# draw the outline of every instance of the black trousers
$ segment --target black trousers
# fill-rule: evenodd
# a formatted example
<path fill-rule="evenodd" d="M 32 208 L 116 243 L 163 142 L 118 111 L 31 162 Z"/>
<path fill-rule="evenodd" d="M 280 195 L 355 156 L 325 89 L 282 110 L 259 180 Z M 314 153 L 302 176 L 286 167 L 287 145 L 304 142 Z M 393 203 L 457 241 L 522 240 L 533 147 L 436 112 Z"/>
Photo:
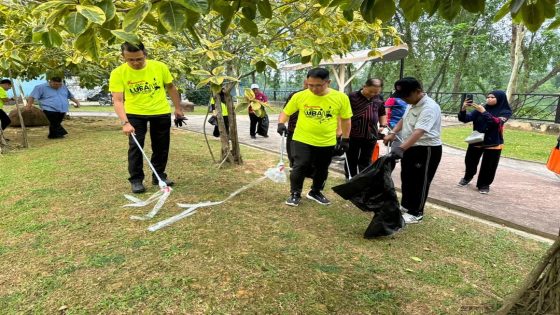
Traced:
<path fill-rule="evenodd" d="M 11 120 L 7 114 L 1 109 L 0 110 L 0 121 L 2 130 L 4 130 L 10 125 L 11 121 Z"/>
<path fill-rule="evenodd" d="M 372 154 L 375 146 L 375 140 L 370 140 L 363 138 L 350 138 L 349 149 L 346 155 L 348 162 L 348 166 L 344 165 L 346 178 L 349 178 L 349 172 L 352 177 L 355 176 L 364 169 L 368 167 L 371 163 Z"/>
<path fill-rule="evenodd" d="M 301 193 L 305 177 L 312 172 L 312 179 L 313 181 L 311 190 L 317 192 L 323 190 L 328 174 L 328 169 L 331 163 L 334 146 L 320 147 L 309 145 L 298 141 L 292 140 L 292 150 L 294 161 L 294 165 L 290 175 L 291 193 Z"/>
<path fill-rule="evenodd" d="M 252 113 L 249 114 L 250 120 L 250 135 L 252 136 L 256 136 L 256 133 L 262 122 L 262 118 L 260 118 L 254 114 Z"/>
<path fill-rule="evenodd" d="M 490 149 L 478 148 L 472 145 L 469 145 L 465 157 L 465 164 L 466 168 L 464 178 L 468 180 L 472 179 L 477 172 L 477 167 L 482 156 L 482 160 L 476 186 L 479 188 L 488 187 L 493 183 L 501 154 L 502 149 Z"/>
<path fill-rule="evenodd" d="M 294 164 L 293 151 L 292 153 L 293 148 L 292 141 L 293 136 L 293 132 L 287 132 L 286 143 L 286 149 L 289 162 L 291 167 L 293 168 Z"/>
<path fill-rule="evenodd" d="M 413 146 L 406 150 L 401 161 L 401 166 L 402 198 L 401 205 L 408 210 L 408 213 L 416 216 L 423 215 L 424 211 L 424 207 L 428 196 L 430 186 L 440 162 L 442 154 L 442 146 Z"/>
<path fill-rule="evenodd" d="M 229 136 L 229 120 L 228 116 L 223 116 L 224 120 L 225 130 L 226 128 L 226 132 Z M 218 125 L 217 124 L 214 128 L 213 132 L 213 136 L 216 137 L 220 137 L 220 133 Z"/>
<path fill-rule="evenodd" d="M 66 114 L 67 113 L 65 113 L 43 110 L 43 111 L 45 115 L 49 121 L 49 132 L 48 137 L 49 139 L 60 138 L 65 137 L 63 136 L 69 133 L 63 128 L 61 124 Z"/>
<path fill-rule="evenodd" d="M 127 114 L 128 120 L 135 129 L 135 135 L 142 148 L 144 147 L 145 139 L 149 123 L 152 153 L 151 162 L 160 177 L 163 179 L 167 178 L 165 171 L 168 159 L 170 140 L 171 116 L 170 114 L 151 116 Z M 128 159 L 129 181 L 141 181 L 144 179 L 143 164 L 143 155 L 130 135 L 129 140 Z"/>

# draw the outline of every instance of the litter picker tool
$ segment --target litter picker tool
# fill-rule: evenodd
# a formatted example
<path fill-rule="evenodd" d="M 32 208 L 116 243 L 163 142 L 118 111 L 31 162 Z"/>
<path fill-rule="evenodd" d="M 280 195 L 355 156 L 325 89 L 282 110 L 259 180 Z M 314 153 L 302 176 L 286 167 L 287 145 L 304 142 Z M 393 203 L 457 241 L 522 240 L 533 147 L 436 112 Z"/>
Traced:
<path fill-rule="evenodd" d="M 264 173 L 266 177 L 277 183 L 283 183 L 287 182 L 287 177 L 285 169 L 285 167 L 283 159 L 284 153 L 285 133 L 283 133 L 281 139 L 282 137 L 280 148 L 280 160 L 278 164 L 274 167 L 270 168 Z"/>
<path fill-rule="evenodd" d="M 152 203 L 156 201 L 156 203 L 152 210 L 147 214 L 143 216 L 131 216 L 130 218 L 134 220 L 147 220 L 153 218 L 159 211 L 165 202 L 168 198 L 172 190 L 161 178 L 148 158 L 134 134 L 135 133 L 131 133 L 130 135 L 137 146 L 148 163 L 149 166 L 158 180 L 159 191 L 155 193 L 146 200 L 142 200 L 133 196 L 126 194 L 124 195 L 127 200 L 134 202 L 123 206 L 124 207 L 143 207 Z"/>

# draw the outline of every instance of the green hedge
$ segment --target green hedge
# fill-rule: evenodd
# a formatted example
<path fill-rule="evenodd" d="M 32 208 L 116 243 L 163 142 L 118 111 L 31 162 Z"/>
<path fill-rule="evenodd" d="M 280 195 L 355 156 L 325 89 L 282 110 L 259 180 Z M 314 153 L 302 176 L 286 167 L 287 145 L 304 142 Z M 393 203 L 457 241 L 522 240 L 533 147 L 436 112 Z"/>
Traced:
<path fill-rule="evenodd" d="M 209 102 L 211 95 L 210 89 L 208 88 L 202 88 L 204 89 L 192 90 L 188 90 L 183 93 L 186 98 L 191 102 L 197 105 L 201 105 L 206 106 Z"/>

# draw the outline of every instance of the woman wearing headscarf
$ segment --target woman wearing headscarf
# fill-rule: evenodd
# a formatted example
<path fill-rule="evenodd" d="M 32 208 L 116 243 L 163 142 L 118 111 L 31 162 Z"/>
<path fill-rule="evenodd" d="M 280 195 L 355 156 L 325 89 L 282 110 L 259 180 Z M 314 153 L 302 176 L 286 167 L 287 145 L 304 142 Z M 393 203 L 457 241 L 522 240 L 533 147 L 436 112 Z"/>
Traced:
<path fill-rule="evenodd" d="M 512 111 L 508 102 L 505 92 L 500 90 L 496 90 L 488 94 L 485 105 L 474 104 L 471 99 L 465 101 L 458 115 L 458 120 L 465 123 L 473 121 L 473 129 L 484 134 L 484 141 L 477 143 L 469 144 L 465 158 L 465 164 L 466 168 L 464 176 L 457 185 L 459 186 L 466 186 L 472 179 L 477 172 L 477 167 L 482 156 L 482 160 L 476 186 L 481 194 L 488 194 L 496 172 L 504 142 L 503 136 L 504 124 L 512 116 Z M 474 110 L 467 114 L 466 108 L 471 106 Z"/>

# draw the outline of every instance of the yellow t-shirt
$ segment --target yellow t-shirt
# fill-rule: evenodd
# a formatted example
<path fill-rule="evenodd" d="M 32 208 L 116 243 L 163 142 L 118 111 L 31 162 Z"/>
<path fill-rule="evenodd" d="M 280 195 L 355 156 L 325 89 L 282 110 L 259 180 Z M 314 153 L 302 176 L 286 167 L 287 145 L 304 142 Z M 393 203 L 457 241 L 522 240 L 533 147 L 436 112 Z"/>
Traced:
<path fill-rule="evenodd" d="M 0 108 L 1 110 L 4 106 L 4 103 L 2 99 L 8 98 L 8 96 L 6 90 L 4 90 L 1 86 L 0 89 Z"/>
<path fill-rule="evenodd" d="M 227 105 L 223 102 L 221 102 L 222 114 L 222 116 L 228 116 L 228 114 Z M 215 101 L 213 97 L 211 97 L 210 102 L 211 105 L 214 105 L 215 103 Z"/>
<path fill-rule="evenodd" d="M 293 137 L 294 140 L 314 146 L 322 147 L 335 146 L 336 142 L 337 117 L 339 116 L 343 119 L 348 119 L 352 117 L 352 112 L 350 102 L 347 94 L 331 89 L 326 95 L 320 96 L 315 95 L 309 90 L 305 90 L 294 94 L 284 109 L 285 114 L 290 115 L 299 110 L 298 118 Z"/>
<path fill-rule="evenodd" d="M 171 113 L 170 105 L 167 100 L 165 85 L 172 83 L 173 78 L 167 66 L 162 62 L 151 60 L 146 60 L 146 65 L 143 69 L 137 70 L 132 68 L 126 63 L 118 67 L 111 72 L 109 83 L 109 90 L 112 92 L 124 92 L 124 106 L 126 114 L 149 115 L 158 115 Z"/>

